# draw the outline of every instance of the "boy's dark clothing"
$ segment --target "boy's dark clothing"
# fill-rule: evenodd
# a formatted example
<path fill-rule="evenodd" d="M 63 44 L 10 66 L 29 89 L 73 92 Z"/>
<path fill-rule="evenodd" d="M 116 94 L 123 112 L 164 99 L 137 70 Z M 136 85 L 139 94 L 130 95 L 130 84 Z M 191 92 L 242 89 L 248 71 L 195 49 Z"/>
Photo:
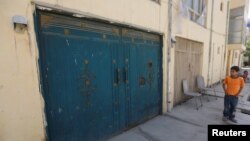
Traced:
<path fill-rule="evenodd" d="M 238 98 L 237 96 L 233 96 L 229 95 L 226 94 L 224 98 L 224 109 L 223 113 L 224 117 L 228 117 L 229 119 L 233 119 L 235 116 L 234 112 L 236 111 L 236 107 L 238 102 Z"/>
<path fill-rule="evenodd" d="M 244 86 L 244 80 L 240 77 L 232 78 L 234 77 L 227 76 L 224 81 L 224 85 L 225 85 L 226 85 L 225 91 L 226 93 L 224 99 L 224 112 L 223 110 L 224 119 L 226 118 L 232 121 L 237 122 L 234 118 L 235 116 L 236 107 L 238 102 L 238 97 L 239 93 Z"/>

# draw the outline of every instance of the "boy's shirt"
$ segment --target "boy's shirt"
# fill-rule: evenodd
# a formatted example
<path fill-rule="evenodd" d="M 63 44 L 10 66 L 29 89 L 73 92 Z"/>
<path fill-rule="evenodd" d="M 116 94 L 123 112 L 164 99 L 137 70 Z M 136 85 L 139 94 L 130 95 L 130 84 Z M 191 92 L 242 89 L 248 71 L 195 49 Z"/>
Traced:
<path fill-rule="evenodd" d="M 243 88 L 245 84 L 243 79 L 242 77 L 234 78 L 233 78 L 229 76 L 227 76 L 224 81 L 224 83 L 226 86 L 226 91 L 227 95 L 229 95 L 236 96 L 240 90 L 240 88 Z"/>

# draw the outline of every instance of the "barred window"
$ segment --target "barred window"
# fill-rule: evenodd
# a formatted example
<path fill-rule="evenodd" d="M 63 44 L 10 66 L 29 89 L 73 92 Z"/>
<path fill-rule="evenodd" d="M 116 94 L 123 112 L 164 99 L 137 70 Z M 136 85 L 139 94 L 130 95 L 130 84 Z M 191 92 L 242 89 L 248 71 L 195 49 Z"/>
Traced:
<path fill-rule="evenodd" d="M 203 17 L 205 6 L 205 4 L 206 0 L 185 0 L 186 6 L 187 4 L 189 14 L 190 16 L 190 20 L 194 21 L 196 22 L 202 15 Z"/>
<path fill-rule="evenodd" d="M 218 47 L 217 50 L 217 54 L 220 54 L 220 47 Z"/>
<path fill-rule="evenodd" d="M 220 7 L 220 11 L 224 12 L 223 11 L 223 2 L 221 2 Z"/>
<path fill-rule="evenodd" d="M 159 4 L 161 3 L 161 0 L 150 0 L 153 1 Z"/>

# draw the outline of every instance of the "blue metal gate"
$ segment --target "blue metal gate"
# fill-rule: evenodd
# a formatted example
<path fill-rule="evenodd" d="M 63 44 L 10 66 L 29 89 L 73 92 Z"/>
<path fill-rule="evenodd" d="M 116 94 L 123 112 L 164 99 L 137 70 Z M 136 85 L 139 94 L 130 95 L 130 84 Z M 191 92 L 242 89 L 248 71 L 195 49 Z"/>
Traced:
<path fill-rule="evenodd" d="M 154 35 L 129 29 L 122 29 L 122 42 L 125 54 L 125 70 L 128 74 L 127 75 L 127 81 L 125 82 L 126 86 L 126 92 L 129 99 L 128 107 L 129 111 L 129 121 L 128 125 L 132 126 L 136 124 L 140 123 L 153 117 L 157 115 L 161 112 L 161 104 L 162 100 L 161 93 L 162 95 L 161 89 L 162 82 L 161 61 L 161 44 L 159 36 Z"/>
<path fill-rule="evenodd" d="M 45 101 L 45 109 L 48 125 L 47 132 L 49 141 L 85 141 L 104 140 L 113 134 L 138 124 L 161 113 L 161 89 L 162 84 L 161 79 L 162 75 L 161 68 L 161 44 L 159 36 L 142 32 L 101 23 L 95 22 L 37 11 L 37 28 L 39 40 L 40 64 L 43 88 L 43 94 Z"/>

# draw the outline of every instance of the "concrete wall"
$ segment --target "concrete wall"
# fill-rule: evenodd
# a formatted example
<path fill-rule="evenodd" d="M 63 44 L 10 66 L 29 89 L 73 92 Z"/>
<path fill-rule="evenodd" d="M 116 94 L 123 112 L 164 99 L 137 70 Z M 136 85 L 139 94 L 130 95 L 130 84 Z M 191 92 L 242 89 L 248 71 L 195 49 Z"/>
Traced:
<path fill-rule="evenodd" d="M 238 7 L 245 6 L 246 5 L 248 0 L 230 0 L 230 9 L 233 9 Z"/>
<path fill-rule="evenodd" d="M 160 5 L 150 0 L 139 0 L 135 1 L 131 0 L 107 0 L 103 1 L 97 0 L 70 0 L 72 1 L 66 0 L 34 0 L 34 3 L 40 4 L 48 7 L 52 7 L 65 10 L 87 15 L 95 17 L 114 21 L 127 24 L 141 27 L 154 30 L 155 31 L 162 32 L 166 30 L 167 24 L 167 0 L 163 0 Z"/>
<path fill-rule="evenodd" d="M 227 43 L 226 42 L 227 35 L 226 37 L 227 25 L 227 0 L 214 0 L 213 27 L 212 39 L 212 43 L 211 50 L 212 50 L 211 57 L 211 64 L 209 70 L 211 74 L 209 79 L 210 79 L 209 83 L 212 84 L 218 82 L 224 78 L 226 74 L 225 72 L 226 68 L 226 61 L 225 56 Z M 221 3 L 222 5 L 222 10 L 221 7 Z"/>
<path fill-rule="evenodd" d="M 205 60 L 207 63 L 208 59 L 208 50 L 210 33 L 208 29 L 197 24 L 182 16 L 181 9 L 180 10 L 182 0 L 173 0 L 173 19 L 172 23 L 173 27 L 173 36 L 185 38 L 191 40 L 192 40 L 203 43 L 203 53 L 202 55 L 203 59 L 201 71 L 202 71 L 202 75 L 205 76 L 205 81 L 207 78 L 207 65 L 204 64 Z M 171 88 L 172 92 L 170 93 L 174 94 L 175 92 L 174 85 L 176 85 L 174 79 L 175 73 L 174 68 L 175 70 L 175 63 L 174 65 L 175 59 L 175 47 L 171 49 L 172 56 L 171 57 L 171 67 L 170 65 L 171 73 L 171 79 L 170 77 L 171 84 L 173 84 Z M 171 101 L 174 101 L 174 97 L 175 96 L 171 95 Z"/>
<path fill-rule="evenodd" d="M 174 3 L 174 16 L 173 25 L 174 35 L 192 40 L 203 43 L 203 56 L 202 54 L 203 59 L 201 72 L 204 77 L 206 83 L 211 84 L 219 81 L 220 79 L 225 77 L 226 63 L 225 59 L 226 41 L 226 35 L 227 13 L 227 0 L 214 0 L 214 6 L 212 6 L 212 0 L 207 1 L 206 9 L 207 9 L 205 21 L 206 21 L 205 26 L 202 26 L 188 19 L 181 16 L 180 4 L 181 0 L 175 0 Z M 211 28 L 211 17 L 213 17 L 213 21 L 212 38 L 210 38 Z M 209 52 L 210 42 L 211 44 L 211 62 L 209 66 Z M 220 10 L 221 3 L 223 3 L 223 11 Z M 211 12 L 214 8 L 213 16 Z M 218 55 L 218 47 L 220 51 Z"/>
<path fill-rule="evenodd" d="M 44 128 L 47 124 L 43 117 L 44 103 L 39 88 L 39 75 L 37 63 L 37 59 L 39 58 L 36 41 L 33 20 L 33 15 L 35 8 L 35 4 L 62 10 L 83 15 L 111 21 L 115 23 L 120 23 L 139 28 L 151 31 L 155 31 L 163 34 L 163 107 L 163 111 L 166 112 L 166 87 L 167 81 L 166 77 L 167 69 L 167 42 L 166 44 L 168 21 L 167 4 L 168 0 L 162 0 L 160 5 L 150 0 L 70 0 L 33 0 L 35 1 L 27 0 L 18 1 L 12 0 L 0 0 L 0 14 L 1 18 L 0 23 L 0 31 L 5 34 L 0 34 L 1 47 L 0 54 L 1 65 L 0 82 L 0 141 L 39 141 L 44 140 L 45 133 Z M 214 0 L 214 10 L 213 21 L 214 19 L 212 38 L 210 38 L 212 0 L 208 0 L 207 6 L 206 25 L 203 27 L 187 19 L 180 16 L 180 0 L 173 0 L 173 35 L 185 38 L 203 43 L 202 66 L 202 74 L 207 81 L 208 73 L 210 73 L 209 83 L 218 82 L 225 73 L 222 69 L 223 59 L 225 52 L 225 48 L 226 0 Z M 24 15 L 28 20 L 28 30 L 23 33 L 16 33 L 13 29 L 13 25 L 10 19 L 15 15 Z M 171 48 L 171 57 L 170 70 L 171 74 L 169 80 L 171 83 L 171 93 L 174 94 L 174 58 L 175 48 Z M 208 68 L 210 39 L 211 39 L 211 61 L 210 68 Z M 220 11 L 220 5 L 223 1 L 223 11 Z M 170 101 L 173 101 L 173 95 L 171 95 Z"/>
<path fill-rule="evenodd" d="M 29 0 L 15 1 L 17 0 L 1 0 L 0 3 L 0 32 L 1 30 L 0 39 L 1 44 L 0 53 L 0 61 L 2 65 L 0 67 L 1 72 L 0 75 L 0 141 L 40 141 L 44 140 L 45 133 L 44 128 L 46 124 L 43 117 L 44 103 L 39 88 L 39 75 L 37 63 L 38 54 L 33 21 L 33 15 L 36 5 Z M 34 2 L 44 6 L 50 7 L 95 17 L 125 24 L 159 32 L 163 34 L 164 38 L 162 41 L 166 41 L 167 25 L 167 0 L 162 0 L 161 6 L 158 4 L 149 0 L 104 0 L 106 1 L 98 0 L 38 0 Z M 14 15 L 24 15 L 28 20 L 28 29 L 23 33 L 16 33 L 13 29 L 13 25 L 11 20 Z M 164 78 L 163 101 L 163 110 L 166 111 L 166 56 L 166 46 L 166 42 L 164 42 L 163 55 Z"/>
<path fill-rule="evenodd" d="M 217 34 L 213 34 L 212 50 L 211 57 L 212 57 L 211 62 L 210 68 L 211 76 L 210 80 L 211 79 L 210 83 L 212 84 L 218 82 L 223 79 L 224 79 L 225 75 L 225 69 L 226 71 L 225 64 L 225 59 L 224 57 L 226 48 L 225 41 L 225 37 Z"/>
<path fill-rule="evenodd" d="M 228 44 L 227 47 L 228 57 L 227 66 L 227 70 L 226 71 L 228 76 L 230 72 L 230 67 L 236 65 L 241 67 L 242 65 L 243 55 L 241 54 L 246 48 L 244 44 Z M 233 9 L 244 6 L 245 8 L 244 18 L 245 24 L 247 24 L 249 9 L 249 0 L 230 0 L 230 9 Z M 247 34 L 248 30 L 247 32 L 246 30 L 246 36 Z"/>
<path fill-rule="evenodd" d="M 242 66 L 242 62 L 243 56 L 242 51 L 237 49 L 235 50 L 231 50 L 233 49 L 229 50 L 228 51 L 228 60 L 227 69 L 226 71 L 227 75 L 230 75 L 230 68 L 233 66 Z"/>
<path fill-rule="evenodd" d="M 33 27 L 33 20 L 32 16 L 33 12 L 33 7 L 28 0 L 24 1 L 4 0 L 0 0 L 0 14 L 1 18 L 0 23 L 0 32 L 1 30 L 0 39 L 1 44 L 0 55 L 0 71 L 1 69 L 0 78 L 0 141 L 39 141 L 44 140 L 43 108 L 43 101 L 39 92 L 39 88 L 37 68 L 36 60 L 37 60 L 36 44 Z M 12 21 L 12 16 L 17 14 L 23 15 L 28 18 L 29 22 L 28 30 L 21 34 L 14 32 Z"/>
<path fill-rule="evenodd" d="M 234 50 L 232 54 L 233 55 L 232 58 L 233 58 L 232 61 L 232 66 L 236 66 L 234 65 L 239 66 L 241 65 L 241 56 L 242 58 L 241 53 L 239 50 Z"/>

